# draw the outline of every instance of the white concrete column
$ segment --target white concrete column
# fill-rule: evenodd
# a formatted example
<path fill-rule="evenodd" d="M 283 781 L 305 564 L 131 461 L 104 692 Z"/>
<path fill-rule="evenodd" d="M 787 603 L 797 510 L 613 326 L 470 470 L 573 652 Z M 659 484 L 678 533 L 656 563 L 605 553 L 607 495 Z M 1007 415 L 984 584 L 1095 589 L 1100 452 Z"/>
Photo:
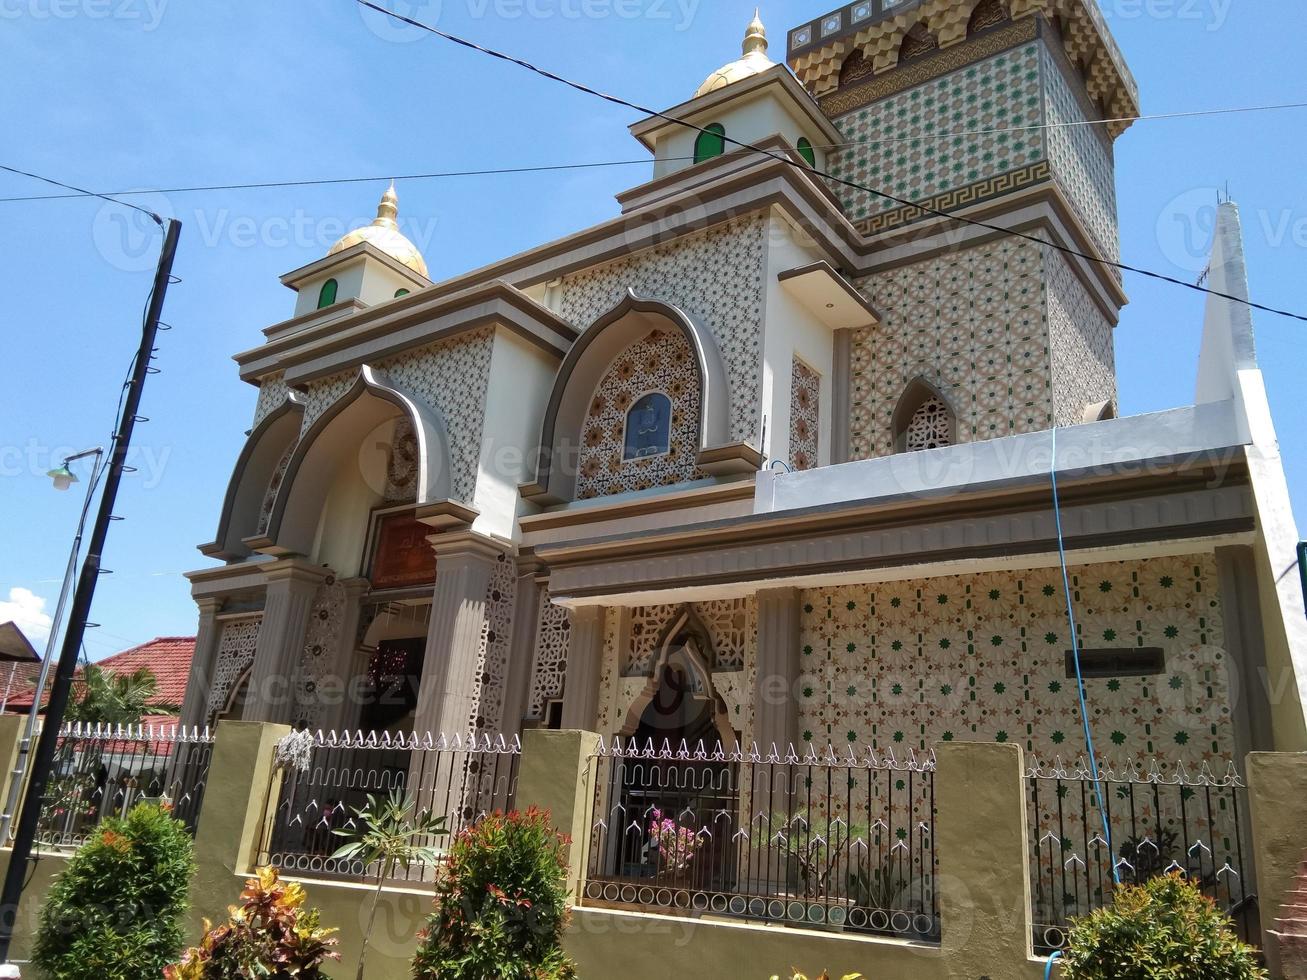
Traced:
<path fill-rule="evenodd" d="M 758 629 L 754 699 L 754 722 L 752 739 L 763 753 L 769 753 L 773 745 L 784 755 L 788 745 L 798 740 L 798 714 L 795 688 L 799 675 L 800 635 L 800 592 L 793 588 L 761 590 L 757 595 Z"/>
<path fill-rule="evenodd" d="M 584 606 L 571 612 L 571 635 L 566 668 L 562 720 L 562 729 L 591 731 L 596 728 L 598 721 L 599 690 L 604 649 L 604 606 Z"/>
<path fill-rule="evenodd" d="M 532 679 L 542 586 L 539 564 L 534 558 L 519 562 L 517 585 L 503 705 L 503 716 L 499 732 L 509 738 L 520 733 Z"/>
<path fill-rule="evenodd" d="M 437 573 L 415 718 L 415 729 L 419 735 L 466 733 L 478 689 L 477 667 L 482 631 L 487 613 L 487 592 L 500 549 L 482 536 L 465 532 L 450 536 L 434 536 L 430 539 L 437 553 Z"/>
<path fill-rule="evenodd" d="M 308 621 L 316 591 L 331 571 L 301 559 L 282 559 L 263 568 L 267 585 L 264 612 L 249 684 L 244 720 L 286 724 L 294 723 L 294 684 L 303 650 Z"/>
<path fill-rule="evenodd" d="M 1250 752 L 1272 750 L 1274 746 L 1272 730 L 1270 700 L 1267 681 L 1266 647 L 1253 549 L 1247 545 L 1215 548 L 1222 616 L 1232 699 L 1230 707 L 1235 729 L 1237 758 L 1242 759 Z"/>
<path fill-rule="evenodd" d="M 194 654 L 189 673 L 184 701 L 181 707 L 179 722 L 182 726 L 203 728 L 207 723 L 206 713 L 222 626 L 216 618 L 223 602 L 219 596 L 196 597 L 199 614 Z"/>

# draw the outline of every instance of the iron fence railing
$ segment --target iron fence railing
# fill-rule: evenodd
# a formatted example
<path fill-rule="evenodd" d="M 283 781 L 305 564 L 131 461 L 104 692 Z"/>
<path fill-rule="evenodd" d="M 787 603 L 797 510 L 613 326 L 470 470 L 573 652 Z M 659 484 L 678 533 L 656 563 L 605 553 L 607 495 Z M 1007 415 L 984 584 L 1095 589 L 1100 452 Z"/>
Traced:
<path fill-rule="evenodd" d="M 1257 944 L 1260 934 L 1250 852 L 1246 845 L 1247 809 L 1246 787 L 1232 764 L 1223 776 L 1216 776 L 1206 764 L 1195 774 L 1180 765 L 1165 768 L 1159 763 L 1100 769 L 1104 805 L 1101 813 L 1092 774 L 1085 763 L 1067 767 L 1059 760 L 1052 767 L 1032 766 L 1027 774 L 1034 940 L 1037 950 L 1045 954 L 1065 947 L 1071 921 L 1111 903 L 1115 868 L 1122 882 L 1137 884 L 1163 874 L 1178 872 L 1189 878 L 1231 916 L 1243 939 Z M 1106 816 L 1111 840 L 1105 840 L 1103 812 Z"/>
<path fill-rule="evenodd" d="M 591 759 L 593 795 L 587 876 L 583 892 L 585 904 L 724 916 L 803 927 L 896 935 L 933 942 L 939 935 L 934 836 L 934 760 L 849 750 L 766 755 L 753 751 L 661 746 L 612 740 Z"/>
<path fill-rule="evenodd" d="M 446 832 L 420 841 L 441 853 L 455 834 L 488 813 L 513 809 L 520 755 L 520 740 L 483 736 L 431 736 L 320 732 L 303 734 L 299 762 L 274 767 L 259 859 L 288 873 L 355 878 L 373 877 L 379 870 L 354 860 L 339 860 L 331 856 L 348 841 L 348 833 L 360 828 L 356 814 L 370 796 L 385 797 L 398 790 L 418 810 L 446 817 Z M 407 869 L 398 868 L 392 878 L 399 881 L 433 881 L 436 868 L 417 862 Z"/>
<path fill-rule="evenodd" d="M 36 839 L 43 844 L 64 847 L 80 846 L 106 816 L 122 816 L 141 800 L 167 798 L 175 815 L 194 833 L 203 803 L 214 741 L 209 731 L 173 726 L 72 725 L 64 726 L 59 739 L 52 773 L 47 783 Z"/>

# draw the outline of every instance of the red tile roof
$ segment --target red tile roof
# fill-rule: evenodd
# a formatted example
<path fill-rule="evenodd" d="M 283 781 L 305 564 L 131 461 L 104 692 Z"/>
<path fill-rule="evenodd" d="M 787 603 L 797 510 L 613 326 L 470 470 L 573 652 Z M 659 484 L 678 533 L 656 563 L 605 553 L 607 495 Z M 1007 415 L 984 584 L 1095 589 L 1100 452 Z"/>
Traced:
<path fill-rule="evenodd" d="M 151 703 L 180 705 L 183 701 L 195 648 L 195 637 L 174 637 L 158 638 L 100 660 L 94 665 L 109 673 L 118 674 L 131 674 L 143 668 L 149 669 L 158 680 L 158 693 Z M 10 711 L 30 709 L 32 702 L 31 689 L 11 696 L 6 707 Z M 161 717 L 157 719 L 146 719 L 166 723 L 176 723 L 175 715 L 169 718 Z M 0 684 L 8 675 L 0 670 Z"/>

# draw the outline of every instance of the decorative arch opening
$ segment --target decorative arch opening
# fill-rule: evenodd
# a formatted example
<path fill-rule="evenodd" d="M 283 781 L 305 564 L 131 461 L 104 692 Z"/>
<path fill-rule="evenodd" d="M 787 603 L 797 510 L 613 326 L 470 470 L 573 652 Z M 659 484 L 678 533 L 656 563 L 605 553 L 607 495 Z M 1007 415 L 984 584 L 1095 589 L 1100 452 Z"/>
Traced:
<path fill-rule="evenodd" d="M 814 147 L 810 140 L 805 137 L 800 137 L 797 143 L 797 150 L 801 158 L 811 167 L 817 167 L 817 160 Z"/>
<path fill-rule="evenodd" d="M 705 127 L 696 139 L 694 153 L 694 163 L 698 164 L 724 154 L 726 149 L 726 131 L 724 126 L 718 123 L 714 123 Z"/>
<path fill-rule="evenodd" d="M 1011 19 L 1007 0 L 980 0 L 974 9 L 970 18 L 967 31 L 968 37 L 1007 22 Z"/>
<path fill-rule="evenodd" d="M 1114 402 L 1110 400 L 1087 404 L 1083 412 L 1082 423 L 1089 423 L 1114 419 L 1117 417 Z"/>
<path fill-rule="evenodd" d="M 332 278 L 326 281 L 322 286 L 319 293 L 317 304 L 317 309 L 322 309 L 333 305 L 337 302 L 338 288 L 338 283 L 336 279 Z"/>
<path fill-rule="evenodd" d="M 714 466 L 719 473 L 737 462 L 729 455 L 729 397 L 724 362 L 712 334 L 675 306 L 629 293 L 620 303 L 583 332 L 562 362 L 546 409 L 534 479 L 522 487 L 527 498 L 552 505 L 639 488 L 643 479 L 650 487 L 679 482 L 696 466 Z M 641 398 L 658 391 L 671 398 L 670 454 L 649 459 L 624 460 L 627 414 Z"/>
<path fill-rule="evenodd" d="M 415 489 L 404 496 L 418 508 L 448 501 L 451 491 L 451 464 L 445 427 L 439 411 L 393 384 L 385 373 L 364 365 L 353 387 L 324 412 L 303 434 L 287 466 L 284 485 L 271 514 L 260 548 L 273 553 L 312 555 L 342 571 L 359 565 L 373 509 L 386 503 L 394 446 L 409 426 L 417 447 L 416 472 L 410 477 Z"/>
<path fill-rule="evenodd" d="M 855 48 L 845 59 L 842 64 L 839 75 L 838 84 L 842 87 L 853 84 L 873 74 L 873 65 L 862 48 Z"/>
<path fill-rule="evenodd" d="M 243 540 L 263 533 L 284 479 L 285 471 L 299 437 L 303 418 L 303 402 L 298 393 L 291 392 L 284 403 L 266 416 L 250 433 L 234 468 L 224 500 L 214 541 L 200 550 L 211 557 L 233 560 L 248 557 L 252 552 Z"/>
<path fill-rule="evenodd" d="M 623 460 L 627 461 L 654 457 L 668 453 L 671 447 L 671 429 L 673 405 L 668 395 L 660 391 L 654 391 L 639 397 L 627 411 L 624 438 Z"/>
<path fill-rule="evenodd" d="M 892 418 L 892 428 L 896 452 L 913 452 L 953 445 L 957 442 L 956 416 L 950 404 L 940 390 L 923 378 L 918 378 L 909 384 L 901 398 Z"/>
<path fill-rule="evenodd" d="M 905 35 L 899 51 L 899 64 L 930 54 L 939 48 L 937 37 L 923 24 L 919 22 L 909 29 Z"/>

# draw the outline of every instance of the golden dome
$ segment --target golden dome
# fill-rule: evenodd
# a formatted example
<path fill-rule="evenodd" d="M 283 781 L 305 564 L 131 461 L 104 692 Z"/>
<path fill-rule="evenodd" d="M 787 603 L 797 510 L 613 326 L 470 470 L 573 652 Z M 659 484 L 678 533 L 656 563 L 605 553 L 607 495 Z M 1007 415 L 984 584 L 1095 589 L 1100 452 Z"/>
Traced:
<path fill-rule="evenodd" d="M 398 211 L 398 199 L 393 182 L 381 198 L 375 219 L 371 224 L 347 233 L 330 248 L 328 255 L 334 255 L 361 242 L 367 242 L 424 277 L 429 278 L 427 266 L 422 255 L 415 245 L 399 231 L 396 219 Z"/>
<path fill-rule="evenodd" d="M 707 78 L 695 93 L 696 98 L 739 81 L 764 73 L 777 64 L 766 56 L 769 45 L 765 28 L 760 18 L 760 11 L 756 9 L 753 21 L 749 24 L 743 44 L 743 57 L 720 68 Z"/>

